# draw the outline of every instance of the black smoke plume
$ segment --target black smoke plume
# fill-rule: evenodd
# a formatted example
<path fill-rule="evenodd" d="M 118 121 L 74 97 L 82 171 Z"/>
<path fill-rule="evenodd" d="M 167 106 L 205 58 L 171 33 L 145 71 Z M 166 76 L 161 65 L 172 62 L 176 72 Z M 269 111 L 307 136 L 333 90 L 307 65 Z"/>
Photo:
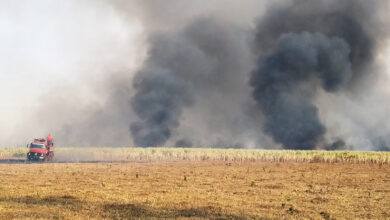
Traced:
<path fill-rule="evenodd" d="M 24 146 L 29 139 L 51 133 L 59 146 L 102 146 L 111 147 L 160 145 L 183 147 L 291 148 L 357 149 L 361 150 L 390 149 L 390 125 L 387 120 L 390 109 L 389 21 L 390 1 L 386 0 L 211 0 L 206 2 L 197 0 L 111 1 L 85 1 L 70 0 L 71 4 L 50 4 L 53 9 L 42 14 L 46 2 L 37 0 L 31 5 L 0 3 L 0 8 L 8 17 L 9 34 L 0 34 L 0 46 L 4 58 L 0 60 L 1 72 L 0 100 L 8 108 L 1 108 L 0 121 L 0 142 L 2 146 Z"/>
<path fill-rule="evenodd" d="M 254 88 L 254 98 L 258 102 L 261 109 L 266 116 L 264 128 L 266 132 L 272 135 L 276 141 L 281 143 L 287 148 L 294 148 L 311 149 L 322 137 L 326 130 L 319 120 L 316 107 L 312 105 L 313 92 L 313 88 L 303 85 L 308 81 L 312 81 L 314 77 L 320 79 L 323 87 L 328 91 L 334 91 L 348 81 L 351 74 L 348 56 L 350 52 L 348 45 L 342 40 L 338 38 L 330 38 L 318 33 L 312 34 L 305 32 L 301 34 L 286 34 L 281 37 L 274 51 L 260 62 L 260 66 L 254 72 L 251 80 L 251 84 Z"/>
<path fill-rule="evenodd" d="M 142 68 L 137 74 L 134 82 L 135 94 L 131 100 L 132 108 L 140 119 L 130 124 L 130 129 L 136 146 L 163 146 L 171 137 L 180 124 L 184 109 L 190 107 L 202 100 L 207 100 L 210 96 L 220 93 L 228 94 L 234 90 L 240 79 L 246 79 L 240 74 L 247 65 L 242 64 L 247 62 L 246 55 L 249 51 L 244 37 L 248 35 L 233 25 L 228 25 L 224 22 L 212 17 L 203 17 L 197 19 L 181 29 L 165 32 L 154 33 L 150 40 L 151 47 L 147 59 Z M 181 147 L 193 145 L 193 137 L 189 136 L 178 139 L 176 145 Z M 205 108 L 213 109 L 212 103 Z"/>
<path fill-rule="evenodd" d="M 275 7 L 269 11 L 259 22 L 256 29 L 255 43 L 259 57 L 257 66 L 252 73 L 250 84 L 253 88 L 253 96 L 265 117 L 264 131 L 272 136 L 275 141 L 283 144 L 284 148 L 293 149 L 313 149 L 323 142 L 326 129 L 319 118 L 317 107 L 312 103 L 319 88 L 332 93 L 350 89 L 366 78 L 369 71 L 365 68 L 372 64 L 376 38 L 379 34 L 378 25 L 374 20 L 375 11 L 379 1 L 317 1 L 295 0 L 291 5 Z"/>
<path fill-rule="evenodd" d="M 161 67 L 149 67 L 140 72 L 139 79 L 136 79 L 134 87 L 137 91 L 132 102 L 132 106 L 134 111 L 142 121 L 131 124 L 131 131 L 135 144 L 139 146 L 161 146 L 171 137 L 171 130 L 179 125 L 179 118 L 183 106 L 190 104 L 192 98 L 190 89 L 191 85 L 179 76 L 172 69 Z M 154 56 L 159 57 L 165 56 L 163 55 L 156 51 Z"/>

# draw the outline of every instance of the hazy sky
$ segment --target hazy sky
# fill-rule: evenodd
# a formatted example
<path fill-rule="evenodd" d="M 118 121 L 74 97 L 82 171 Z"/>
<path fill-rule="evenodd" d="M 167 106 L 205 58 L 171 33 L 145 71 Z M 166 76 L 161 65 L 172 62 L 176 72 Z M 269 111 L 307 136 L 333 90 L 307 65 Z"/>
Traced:
<path fill-rule="evenodd" d="M 126 146 L 133 145 L 129 129 L 130 123 L 137 119 L 130 106 L 130 100 L 134 93 L 132 82 L 134 76 L 144 63 L 150 43 L 149 37 L 159 31 L 168 32 L 173 36 L 179 36 L 185 28 L 199 17 L 216 17 L 228 26 L 233 25 L 245 34 L 256 26 L 256 21 L 264 12 L 268 3 L 278 4 L 273 1 L 248 0 L 243 2 L 234 0 L 214 0 L 206 2 L 173 0 L 167 1 L 84 0 L 53 1 L 49 0 L 0 0 L 0 146 L 23 145 L 34 137 L 40 137 L 52 133 L 59 143 L 75 145 L 87 137 L 81 145 L 110 145 L 112 139 L 118 140 L 115 145 Z M 388 117 L 390 98 L 390 40 L 386 41 L 375 58 L 380 77 L 370 93 L 355 99 L 342 95 L 333 96 L 321 92 L 316 104 L 321 107 L 319 115 L 328 128 L 330 137 L 342 136 L 349 144 L 365 146 L 369 149 L 372 144 L 368 139 L 374 133 L 386 138 L 390 133 Z M 214 91 L 209 96 L 205 93 L 209 90 L 201 91 L 199 96 L 210 98 L 201 100 L 198 105 L 183 110 L 180 131 L 174 131 L 177 139 L 184 135 L 199 137 L 199 145 L 227 141 L 235 139 L 247 147 L 257 147 L 259 142 L 258 137 L 264 138 L 264 144 L 268 146 L 270 139 L 265 137 L 259 126 L 250 124 L 251 119 L 245 118 L 245 114 L 253 114 L 251 110 L 229 105 L 250 91 L 249 87 L 239 94 L 226 97 L 226 91 Z M 251 34 L 248 34 L 248 54 L 250 51 Z M 237 89 L 248 86 L 243 83 Z M 289 4 L 290 0 L 280 1 Z M 387 15 L 382 15 L 385 21 Z"/>
<path fill-rule="evenodd" d="M 35 117 L 32 113 L 39 104 L 45 101 L 46 97 L 41 95 L 56 97 L 60 90 L 74 91 L 68 99 L 84 99 L 83 105 L 87 105 L 95 99 L 99 99 L 86 82 L 97 80 L 109 71 L 128 71 L 133 68 L 140 57 L 138 49 L 141 43 L 142 26 L 136 19 L 132 20 L 127 16 L 122 18 L 113 6 L 102 1 L 81 1 L 73 0 L 57 2 L 48 0 L 27 1 L 0 0 L 0 7 L 0 116 L 0 142 L 5 143 L 21 143 L 16 140 L 9 141 L 8 137 L 17 138 L 16 132 L 21 131 L 21 140 L 32 135 L 42 136 L 51 130 L 37 126 L 36 132 L 31 130 L 24 135 L 26 123 L 30 123 L 34 120 L 26 120 L 26 117 Z M 79 109 L 80 105 L 73 108 Z"/>

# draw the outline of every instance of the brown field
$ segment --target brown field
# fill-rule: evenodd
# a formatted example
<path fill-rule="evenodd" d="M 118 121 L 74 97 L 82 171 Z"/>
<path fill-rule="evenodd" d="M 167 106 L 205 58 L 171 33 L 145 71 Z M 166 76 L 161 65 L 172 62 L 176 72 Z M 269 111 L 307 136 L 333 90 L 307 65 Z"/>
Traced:
<path fill-rule="evenodd" d="M 359 164 L 352 163 L 266 162 L 196 161 L 179 161 L 177 162 L 164 162 L 90 163 L 62 163 L 0 164 L 0 219 L 24 219 L 28 218 L 59 219 L 132 219 L 143 218 L 240 219 L 390 219 L 390 165 L 373 163 Z"/>

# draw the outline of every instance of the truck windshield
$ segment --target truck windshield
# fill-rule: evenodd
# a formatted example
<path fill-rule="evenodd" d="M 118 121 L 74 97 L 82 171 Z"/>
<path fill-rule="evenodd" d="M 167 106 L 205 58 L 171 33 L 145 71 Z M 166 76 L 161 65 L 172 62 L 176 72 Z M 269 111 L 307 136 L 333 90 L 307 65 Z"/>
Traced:
<path fill-rule="evenodd" d="M 37 144 L 31 143 L 30 148 L 45 148 L 45 145 L 43 144 Z"/>

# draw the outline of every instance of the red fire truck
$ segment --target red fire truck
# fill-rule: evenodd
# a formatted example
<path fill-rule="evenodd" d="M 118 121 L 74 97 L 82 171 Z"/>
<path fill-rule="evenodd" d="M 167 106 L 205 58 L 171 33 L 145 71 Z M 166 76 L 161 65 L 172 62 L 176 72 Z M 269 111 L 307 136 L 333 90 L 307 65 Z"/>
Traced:
<path fill-rule="evenodd" d="M 54 155 L 54 146 L 53 142 L 48 143 L 46 139 L 42 138 L 35 138 L 31 143 L 26 146 L 29 148 L 29 152 L 27 154 L 27 159 L 30 161 L 50 161 L 53 159 Z"/>

